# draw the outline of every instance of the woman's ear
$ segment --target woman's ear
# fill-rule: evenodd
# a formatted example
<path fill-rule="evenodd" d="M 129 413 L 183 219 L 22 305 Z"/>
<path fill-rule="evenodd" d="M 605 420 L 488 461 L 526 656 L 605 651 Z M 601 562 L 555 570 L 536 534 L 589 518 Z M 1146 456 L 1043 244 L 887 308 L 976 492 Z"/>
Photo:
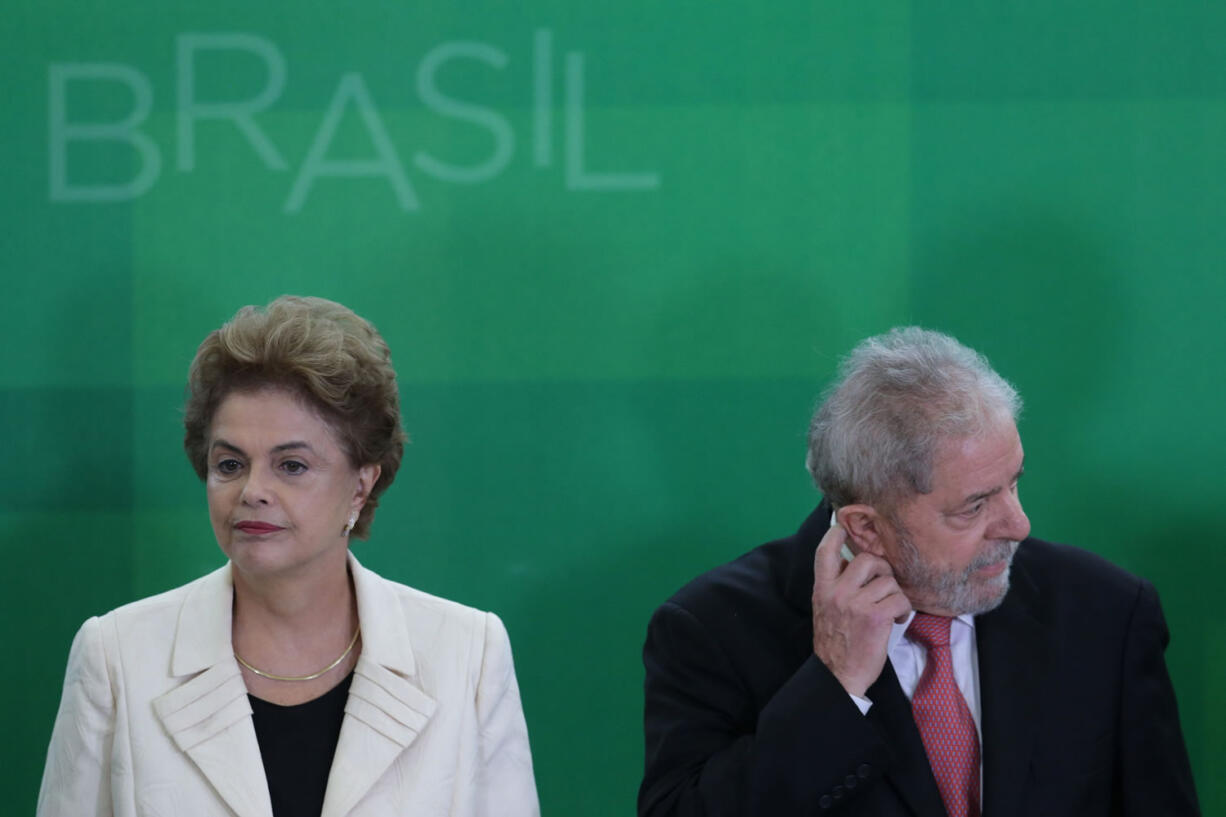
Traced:
<path fill-rule="evenodd" d="M 847 533 L 849 542 L 855 552 L 865 552 L 884 557 L 885 551 L 882 534 L 882 527 L 885 522 L 884 516 L 871 505 L 863 504 L 852 504 L 840 508 L 836 513 L 839 523 Z"/>
<path fill-rule="evenodd" d="M 357 469 L 358 477 L 358 485 L 354 495 L 353 508 L 358 511 L 365 505 L 381 473 L 381 466 L 377 464 L 362 465 Z"/>

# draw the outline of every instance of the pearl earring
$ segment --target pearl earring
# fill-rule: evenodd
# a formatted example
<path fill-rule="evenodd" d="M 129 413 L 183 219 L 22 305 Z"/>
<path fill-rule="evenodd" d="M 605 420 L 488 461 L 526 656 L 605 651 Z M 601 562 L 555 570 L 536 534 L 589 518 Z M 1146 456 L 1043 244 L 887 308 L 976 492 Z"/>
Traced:
<path fill-rule="evenodd" d="M 348 536 L 351 532 L 355 525 L 359 514 L 355 511 L 350 516 L 347 524 L 344 530 L 344 535 Z"/>

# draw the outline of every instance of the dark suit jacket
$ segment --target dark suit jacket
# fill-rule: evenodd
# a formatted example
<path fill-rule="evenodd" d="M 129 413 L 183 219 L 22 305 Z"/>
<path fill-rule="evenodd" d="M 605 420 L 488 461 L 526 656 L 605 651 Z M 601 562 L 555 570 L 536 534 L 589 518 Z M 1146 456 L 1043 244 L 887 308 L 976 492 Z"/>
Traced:
<path fill-rule="evenodd" d="M 823 502 L 794 536 L 769 543 L 695 579 L 655 611 L 644 646 L 646 770 L 639 795 L 639 817 L 840 815 L 942 817 L 945 813 L 911 710 L 889 662 L 867 695 L 874 703 L 866 717 L 812 651 L 811 598 L 814 549 L 827 529 L 831 509 Z M 1169 636 L 1154 587 L 1091 553 L 1030 538 L 1021 543 L 1013 564 L 1010 589 L 1001 607 L 976 619 L 981 706 L 984 817 L 1194 815 L 1199 813 L 1172 689 L 1163 655 Z"/>

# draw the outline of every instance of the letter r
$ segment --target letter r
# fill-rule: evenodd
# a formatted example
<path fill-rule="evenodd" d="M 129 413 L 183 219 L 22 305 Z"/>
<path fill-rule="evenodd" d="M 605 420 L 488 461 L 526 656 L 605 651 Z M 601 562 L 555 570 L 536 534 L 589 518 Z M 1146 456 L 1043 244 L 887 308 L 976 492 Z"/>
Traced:
<path fill-rule="evenodd" d="M 181 171 L 192 171 L 195 165 L 195 121 L 199 119 L 230 119 L 251 144 L 266 166 L 273 170 L 286 170 L 287 164 L 271 141 L 255 122 L 253 115 L 270 107 L 282 94 L 286 76 L 285 60 L 275 44 L 266 39 L 252 34 L 240 33 L 211 34 L 187 33 L 177 37 L 178 97 L 177 125 L 178 153 L 177 168 Z M 226 51 L 245 51 L 261 58 L 267 68 L 267 84 L 254 98 L 219 102 L 201 102 L 196 100 L 195 53 L 203 50 Z"/>

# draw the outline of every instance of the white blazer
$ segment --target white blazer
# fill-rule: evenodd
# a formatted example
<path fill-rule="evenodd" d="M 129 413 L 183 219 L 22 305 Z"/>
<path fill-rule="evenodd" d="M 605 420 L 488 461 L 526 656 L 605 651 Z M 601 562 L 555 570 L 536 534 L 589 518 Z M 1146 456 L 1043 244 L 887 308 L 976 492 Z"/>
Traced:
<path fill-rule="evenodd" d="M 231 647 L 232 576 L 228 565 L 183 587 L 127 605 L 85 622 L 72 643 L 62 698 L 53 731 L 37 807 L 37 817 L 212 817 L 272 817 L 271 803 L 244 682 Z M 539 813 L 528 739 L 507 633 L 499 618 L 380 578 L 349 555 L 363 640 L 326 789 L 321 817 L 386 817 L 396 815 L 467 817 L 536 817 Z"/>

